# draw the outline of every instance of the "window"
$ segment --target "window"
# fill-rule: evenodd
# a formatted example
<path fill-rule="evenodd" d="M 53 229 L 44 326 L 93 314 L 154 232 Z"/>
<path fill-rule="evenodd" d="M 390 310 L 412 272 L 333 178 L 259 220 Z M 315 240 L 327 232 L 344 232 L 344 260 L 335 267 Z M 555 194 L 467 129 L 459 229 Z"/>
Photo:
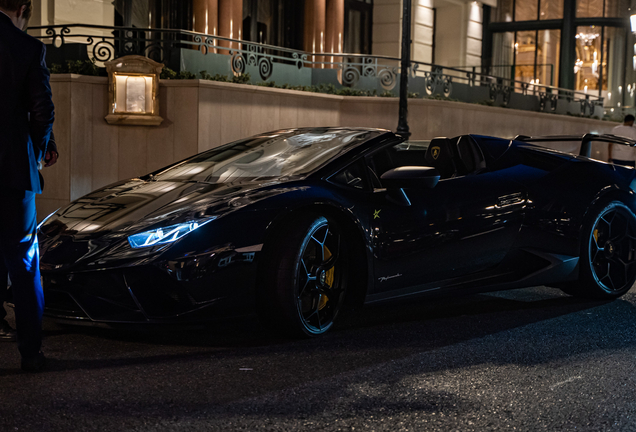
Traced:
<path fill-rule="evenodd" d="M 192 2 L 177 0 L 115 0 L 113 3 L 115 11 L 115 17 L 114 21 L 116 26 L 147 28 L 182 29 L 189 30 L 193 30 L 192 7 Z"/>
<path fill-rule="evenodd" d="M 576 62 L 574 67 L 575 77 L 575 89 L 586 92 L 594 90 L 601 94 L 611 106 L 624 103 L 624 98 L 628 96 L 625 92 L 631 91 L 631 84 L 629 89 L 624 89 L 622 84 L 624 80 L 623 75 L 633 67 L 627 69 L 625 62 L 625 53 L 627 38 L 625 28 L 593 26 L 578 26 L 576 37 Z"/>
<path fill-rule="evenodd" d="M 603 17 L 603 6 L 604 0 L 577 0 L 577 6 L 576 17 Z"/>
<path fill-rule="evenodd" d="M 345 0 L 345 23 L 344 50 L 347 53 L 362 54 L 371 54 L 372 38 L 372 22 L 373 4 L 372 0 Z"/>
<path fill-rule="evenodd" d="M 534 82 L 535 70 L 536 40 L 536 31 L 524 31 L 516 33 L 515 52 L 515 81 Z"/>
<path fill-rule="evenodd" d="M 535 75 L 535 83 L 552 85 L 556 85 L 558 81 L 559 71 L 559 53 L 561 30 L 538 30 L 538 38 Z"/>
<path fill-rule="evenodd" d="M 556 85 L 558 79 L 560 36 L 561 30 L 529 30 L 531 31 L 508 32 L 494 33 L 493 38 L 493 57 L 491 69 L 491 75 L 525 82 L 533 84 Z"/>
<path fill-rule="evenodd" d="M 576 62 L 574 67 L 575 77 L 575 89 L 587 92 L 589 90 L 598 90 L 603 87 L 600 81 L 602 74 L 602 54 L 601 50 L 602 44 L 602 27 L 588 26 L 577 28 L 576 41 Z"/>
<path fill-rule="evenodd" d="M 630 6 L 629 0 L 605 0 L 604 17 L 623 17 L 631 15 Z"/>
<path fill-rule="evenodd" d="M 491 18 L 493 22 L 509 22 L 513 21 L 514 0 L 499 0 L 497 3 L 497 7 L 493 9 L 492 13 Z"/>
<path fill-rule="evenodd" d="M 630 15 L 629 8 L 630 4 L 628 0 L 577 0 L 576 17 L 622 17 Z"/>
<path fill-rule="evenodd" d="M 538 13 L 539 7 L 538 0 L 524 0 L 515 2 L 515 21 L 529 21 L 538 19 Z"/>
<path fill-rule="evenodd" d="M 602 85 L 602 95 L 606 98 L 609 105 L 619 107 L 633 104 L 633 85 L 629 83 L 633 81 L 635 68 L 633 61 L 626 62 L 627 59 L 631 59 L 634 52 L 634 38 L 625 28 L 609 27 L 603 27 L 603 35 L 601 56 L 600 78 Z M 624 56 L 627 51 L 629 57 Z"/>
<path fill-rule="evenodd" d="M 559 19 L 563 19 L 563 0 L 540 0 L 540 9 L 539 18 L 540 20 Z"/>
<path fill-rule="evenodd" d="M 493 34 L 493 57 L 491 69 L 491 73 L 495 76 L 510 79 L 512 79 L 514 75 L 515 49 L 515 32 L 501 32 Z"/>
<path fill-rule="evenodd" d="M 258 1 L 250 0 L 243 0 L 243 28 L 242 39 L 250 41 L 265 44 L 269 44 L 272 38 L 271 34 L 274 29 L 275 10 L 277 1 L 271 0 L 262 0 Z"/>
<path fill-rule="evenodd" d="M 292 0 L 243 0 L 243 39 L 254 42 L 296 49 L 303 49 L 303 35 L 304 21 L 298 17 L 304 17 L 304 1 Z"/>
<path fill-rule="evenodd" d="M 491 17 L 491 22 L 533 21 L 542 20 L 563 19 L 563 0 L 498 0 L 497 7 L 493 9 Z M 584 1 L 595 1 L 593 0 L 581 0 Z"/>
<path fill-rule="evenodd" d="M 616 18 L 627 18 L 630 14 L 630 0 L 576 0 L 576 9 L 568 11 L 575 14 L 576 33 L 562 34 L 562 28 L 570 28 L 570 16 L 564 17 L 564 0 L 498 0 L 497 7 L 492 9 L 490 15 L 492 38 L 492 55 L 489 60 L 490 73 L 494 76 L 527 82 L 529 91 L 535 89 L 534 84 L 566 87 L 583 92 L 593 92 L 604 98 L 607 106 L 618 106 L 619 100 L 622 106 L 633 106 L 636 83 L 636 47 L 632 58 L 628 57 L 635 40 Z M 568 47 L 574 44 L 576 57 L 561 56 L 561 41 L 562 37 Z M 518 31 L 516 22 L 523 22 L 524 29 Z M 629 98 L 624 90 L 629 84 Z M 560 65 L 561 61 L 568 61 L 569 64 Z M 629 61 L 626 65 L 626 56 Z"/>

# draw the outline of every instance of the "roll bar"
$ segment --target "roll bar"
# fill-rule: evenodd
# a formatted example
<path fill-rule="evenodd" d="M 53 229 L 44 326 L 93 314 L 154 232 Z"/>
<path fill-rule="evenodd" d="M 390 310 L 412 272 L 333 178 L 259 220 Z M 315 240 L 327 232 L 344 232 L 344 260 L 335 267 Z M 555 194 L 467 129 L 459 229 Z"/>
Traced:
<path fill-rule="evenodd" d="M 579 154 L 581 156 L 591 157 L 591 141 L 599 141 L 622 145 L 626 145 L 632 147 L 636 147 L 636 140 L 610 134 L 600 134 L 588 133 L 582 136 L 576 135 L 535 136 L 517 135 L 514 140 L 525 142 L 539 142 L 570 141 L 581 141 L 581 146 Z"/>

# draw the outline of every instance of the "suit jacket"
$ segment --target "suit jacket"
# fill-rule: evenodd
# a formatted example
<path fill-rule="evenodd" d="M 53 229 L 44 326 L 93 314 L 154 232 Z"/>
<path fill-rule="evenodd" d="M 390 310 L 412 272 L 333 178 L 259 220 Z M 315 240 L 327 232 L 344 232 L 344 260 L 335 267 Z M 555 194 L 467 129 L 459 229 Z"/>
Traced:
<path fill-rule="evenodd" d="M 45 63 L 45 47 L 43 43 L 21 31 L 14 25 L 8 16 L 0 12 L 0 184 L 9 186 L 15 189 L 42 193 L 42 186 L 37 167 L 39 161 L 45 154 L 52 128 L 54 117 L 54 109 L 49 81 L 49 73 Z"/>

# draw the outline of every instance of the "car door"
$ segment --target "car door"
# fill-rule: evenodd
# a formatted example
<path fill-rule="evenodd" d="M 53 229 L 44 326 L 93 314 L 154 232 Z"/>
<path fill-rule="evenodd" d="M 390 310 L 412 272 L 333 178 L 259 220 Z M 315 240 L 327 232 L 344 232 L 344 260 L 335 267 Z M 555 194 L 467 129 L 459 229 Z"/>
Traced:
<path fill-rule="evenodd" d="M 511 180 L 509 174 L 488 170 L 481 155 L 479 170 L 472 167 L 472 172 L 460 167 L 461 160 L 451 168 L 439 166 L 445 175 L 434 188 L 407 188 L 403 190 L 410 204 L 400 201 L 399 191 L 388 191 L 377 188 L 373 196 L 375 208 L 372 223 L 375 261 L 374 265 L 375 281 L 370 300 L 444 288 L 442 282 L 494 267 L 501 262 L 510 248 L 521 226 L 526 205 L 526 195 L 521 185 Z M 382 172 L 390 165 L 430 165 L 420 151 L 398 147 L 387 149 L 387 154 L 378 153 L 369 157 L 368 162 L 373 178 L 381 177 L 376 171 Z M 427 150 L 426 155 L 439 152 L 435 139 L 429 146 L 435 151 Z M 457 143 L 448 141 L 447 145 L 454 147 Z M 456 150 L 449 156 L 456 159 Z"/>

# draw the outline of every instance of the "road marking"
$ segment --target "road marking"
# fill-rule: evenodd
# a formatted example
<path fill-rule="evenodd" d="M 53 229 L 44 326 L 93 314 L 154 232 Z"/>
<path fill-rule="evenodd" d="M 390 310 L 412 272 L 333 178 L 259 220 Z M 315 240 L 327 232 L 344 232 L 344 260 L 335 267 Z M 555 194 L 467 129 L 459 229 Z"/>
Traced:
<path fill-rule="evenodd" d="M 583 378 L 580 376 L 574 376 L 576 377 L 572 377 L 566 380 L 555 384 L 550 387 L 551 390 L 554 390 L 555 388 L 560 386 L 574 381 Z"/>

